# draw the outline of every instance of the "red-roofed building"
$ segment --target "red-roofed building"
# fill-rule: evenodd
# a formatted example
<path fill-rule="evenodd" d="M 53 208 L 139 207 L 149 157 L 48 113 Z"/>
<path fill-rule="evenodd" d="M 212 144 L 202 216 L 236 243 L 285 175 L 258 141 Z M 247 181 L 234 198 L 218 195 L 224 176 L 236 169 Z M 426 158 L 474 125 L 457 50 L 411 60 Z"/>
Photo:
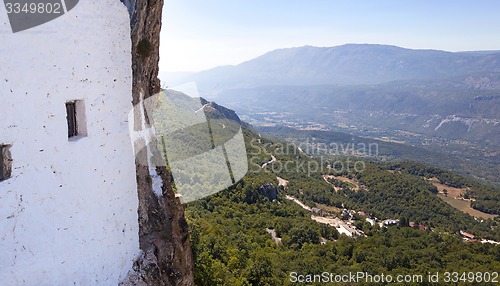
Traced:
<path fill-rule="evenodd" d="M 470 239 L 474 239 L 475 236 L 469 233 L 462 231 L 460 231 L 460 234 L 465 238 Z"/>
<path fill-rule="evenodd" d="M 414 228 L 418 227 L 419 230 L 427 230 L 428 228 L 427 226 L 420 224 L 417 226 L 415 222 L 409 222 L 409 227 Z"/>

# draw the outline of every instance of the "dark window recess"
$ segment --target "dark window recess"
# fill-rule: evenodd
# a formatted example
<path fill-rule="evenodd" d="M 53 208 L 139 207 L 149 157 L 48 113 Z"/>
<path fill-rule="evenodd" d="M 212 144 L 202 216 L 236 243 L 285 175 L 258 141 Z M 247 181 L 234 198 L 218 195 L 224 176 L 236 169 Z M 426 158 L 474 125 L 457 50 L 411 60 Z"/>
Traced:
<path fill-rule="evenodd" d="M 67 102 L 66 105 L 67 116 L 68 132 L 68 138 L 70 138 L 78 135 L 78 130 L 76 112 L 76 102 L 72 101 L 74 102 Z"/>
<path fill-rule="evenodd" d="M 3 181 L 10 178 L 12 174 L 12 159 L 10 149 L 11 145 L 0 145 L 0 181 Z"/>

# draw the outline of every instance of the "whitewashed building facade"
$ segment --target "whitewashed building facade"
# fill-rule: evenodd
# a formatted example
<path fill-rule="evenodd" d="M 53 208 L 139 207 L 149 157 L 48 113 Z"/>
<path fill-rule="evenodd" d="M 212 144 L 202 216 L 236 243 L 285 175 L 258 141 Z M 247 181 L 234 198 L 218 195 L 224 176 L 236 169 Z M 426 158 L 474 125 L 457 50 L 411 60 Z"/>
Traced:
<path fill-rule="evenodd" d="M 12 33 L 4 6 L 0 4 L 0 285 L 116 285 L 124 279 L 139 254 L 137 185 L 134 157 L 129 134 L 128 113 L 131 109 L 132 70 L 131 65 L 130 20 L 126 7 L 118 0 L 83 0 L 70 12 L 48 23 L 20 33 Z"/>

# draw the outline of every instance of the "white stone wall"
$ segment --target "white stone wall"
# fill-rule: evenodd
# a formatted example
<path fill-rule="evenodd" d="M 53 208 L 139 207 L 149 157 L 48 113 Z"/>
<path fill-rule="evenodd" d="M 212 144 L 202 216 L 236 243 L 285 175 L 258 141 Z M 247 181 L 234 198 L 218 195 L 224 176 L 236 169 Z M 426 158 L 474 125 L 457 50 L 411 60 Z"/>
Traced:
<path fill-rule="evenodd" d="M 127 114 L 131 108 L 132 73 L 129 16 L 125 6 L 118 0 L 83 0 L 67 14 L 41 26 L 12 35 L 4 5 L 0 4 L 0 144 L 12 144 L 13 171 L 10 179 L 0 182 L 0 285 L 115 285 L 125 277 L 139 253 L 138 223 L 137 212 L 138 204 L 134 158 L 128 130 Z M 65 101 L 84 99 L 88 136 L 72 141 L 68 140 Z"/>

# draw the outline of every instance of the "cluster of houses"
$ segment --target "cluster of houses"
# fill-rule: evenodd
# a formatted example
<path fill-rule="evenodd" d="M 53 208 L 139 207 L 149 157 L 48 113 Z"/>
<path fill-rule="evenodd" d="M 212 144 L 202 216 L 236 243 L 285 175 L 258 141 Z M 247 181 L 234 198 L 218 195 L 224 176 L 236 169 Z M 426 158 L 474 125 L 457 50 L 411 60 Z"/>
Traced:
<path fill-rule="evenodd" d="M 426 226 L 421 224 L 417 224 L 414 222 L 409 222 L 409 227 L 413 228 L 417 228 L 421 230 L 427 230 L 430 228 Z"/>
<path fill-rule="evenodd" d="M 325 223 L 337 227 L 338 231 L 350 237 L 362 236 L 366 236 L 362 230 L 356 228 L 352 222 L 356 215 L 362 216 L 366 222 L 373 226 L 378 223 L 380 228 L 397 225 L 401 224 L 399 219 L 386 219 L 381 221 L 367 212 L 343 209 L 340 217 L 334 217 L 329 213 L 320 208 L 314 207 L 309 207 L 305 205 L 297 199 L 287 195 L 287 199 L 294 201 L 312 214 L 313 219 L 321 223 Z M 407 226 L 424 231 L 433 231 L 430 227 L 416 222 L 410 221 Z M 459 233 L 465 241 L 472 242 L 479 242 L 474 235 L 461 230 Z M 500 242 L 482 239 L 480 243 L 491 243 L 500 245 Z"/>
<path fill-rule="evenodd" d="M 350 237 L 359 236 L 364 236 L 364 233 L 353 225 L 352 226 L 352 221 L 355 215 L 357 214 L 365 218 L 364 220 L 372 226 L 378 223 L 379 227 L 385 227 L 392 226 L 401 224 L 399 219 L 387 219 L 379 221 L 376 217 L 372 217 L 369 213 L 358 211 L 343 209 L 340 217 L 338 218 L 337 227 L 341 233 L 344 233 Z M 322 209 L 316 207 L 310 208 L 304 205 L 295 199 L 297 203 L 301 204 L 303 208 L 305 208 L 314 216 L 329 216 L 330 214 L 326 212 Z M 412 228 L 417 229 L 424 231 L 432 231 L 431 228 L 425 225 L 411 221 L 407 225 Z M 471 242 L 478 242 L 474 235 L 467 232 L 461 230 L 460 233 L 464 240 Z M 483 243 L 491 243 L 500 244 L 499 242 L 492 241 L 484 239 L 480 241 Z"/>
<path fill-rule="evenodd" d="M 482 240 L 477 239 L 474 235 L 464 231 L 460 230 L 459 232 L 462 237 L 465 241 L 472 242 L 476 242 L 487 243 L 491 244 L 500 245 L 500 242 L 494 241 L 495 240 L 481 239 Z"/>

